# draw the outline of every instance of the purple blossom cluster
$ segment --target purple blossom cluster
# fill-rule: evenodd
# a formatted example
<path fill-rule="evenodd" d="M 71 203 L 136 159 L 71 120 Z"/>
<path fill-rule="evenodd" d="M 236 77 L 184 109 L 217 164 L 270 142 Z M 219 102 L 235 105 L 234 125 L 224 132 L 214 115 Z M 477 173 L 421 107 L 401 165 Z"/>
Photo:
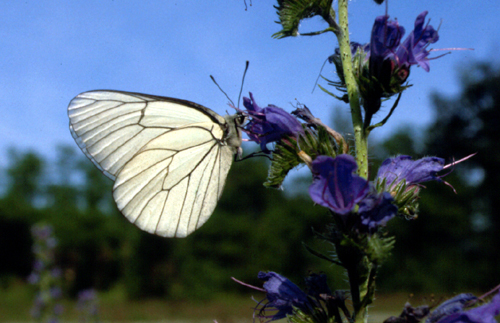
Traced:
<path fill-rule="evenodd" d="M 444 168 L 444 160 L 436 157 L 428 157 L 413 161 L 410 156 L 399 156 L 385 160 L 379 169 L 376 180 L 372 183 L 355 174 L 357 165 L 353 157 L 349 155 L 340 155 L 335 158 L 324 156 L 317 157 L 312 164 L 312 170 L 314 174 L 314 180 L 309 189 L 309 194 L 314 202 L 328 208 L 342 218 L 344 222 L 353 222 L 348 218 L 359 217 L 355 223 L 359 230 L 371 232 L 384 225 L 397 214 L 398 210 L 390 193 L 392 188 L 404 181 L 407 188 L 427 181 L 436 180 L 440 181 L 442 176 L 436 174 Z M 375 188 L 375 182 L 382 182 L 386 183 L 385 191 L 380 193 Z M 358 205 L 358 212 L 354 211 Z"/>
<path fill-rule="evenodd" d="M 28 282 L 37 287 L 37 291 L 35 297 L 33 305 L 30 312 L 32 317 L 40 321 L 57 322 L 59 317 L 63 311 L 63 306 L 57 301 L 62 298 L 61 281 L 62 272 L 55 264 L 55 260 L 54 249 L 57 245 L 57 241 L 53 234 L 53 229 L 50 225 L 42 224 L 37 224 L 32 227 L 31 231 L 33 240 L 33 245 L 32 249 L 35 256 L 35 260 L 33 266 L 33 270 L 28 277 Z"/>
<path fill-rule="evenodd" d="M 79 292 L 78 297 L 76 308 L 80 314 L 80 318 L 79 321 L 83 323 L 94 322 L 99 322 L 99 308 L 98 303 L 97 292 L 93 289 L 87 289 Z"/>
<path fill-rule="evenodd" d="M 405 81 L 409 73 L 409 69 L 411 65 L 418 65 L 428 72 L 430 70 L 429 61 L 430 50 L 427 49 L 429 45 L 438 41 L 439 37 L 438 32 L 430 25 L 425 23 L 425 18 L 429 12 L 425 11 L 417 16 L 415 23 L 414 28 L 402 43 L 401 40 L 405 33 L 405 29 L 396 21 L 389 20 L 389 16 L 387 15 L 377 17 L 373 26 L 369 48 L 367 54 L 371 75 L 380 80 L 385 79 L 389 75 L 399 74 L 401 82 Z"/>
<path fill-rule="evenodd" d="M 373 183 L 355 174 L 358 166 L 354 158 L 346 154 L 342 154 L 335 157 L 320 155 L 313 160 L 310 166 L 313 176 L 313 182 L 309 188 L 309 195 L 315 203 L 328 208 L 342 219 L 344 223 L 361 232 L 375 233 L 381 225 L 383 226 L 398 213 L 398 206 L 390 192 L 403 181 L 407 188 L 411 188 L 421 183 L 433 180 L 441 181 L 441 177 L 436 174 L 445 168 L 443 159 L 436 157 L 427 157 L 415 161 L 409 156 L 399 156 L 385 160 L 378 171 L 377 177 Z M 270 154 L 266 144 L 282 140 L 289 136 L 300 137 L 305 133 L 301 123 L 293 116 L 282 109 L 272 105 L 262 108 L 257 105 L 251 92 L 249 98 L 244 97 L 244 105 L 247 110 L 242 112 L 249 116 L 249 121 L 243 129 L 248 135 L 250 140 L 260 144 L 262 151 Z M 376 182 L 385 182 L 385 187 L 381 190 L 376 188 Z M 304 119 L 311 120 L 316 119 L 309 113 Z M 380 45 L 373 47 L 379 49 L 385 46 Z M 398 30 L 394 24 L 393 29 Z M 402 35 L 404 30 L 399 30 Z"/>
<path fill-rule="evenodd" d="M 397 215 L 414 218 L 418 209 L 419 192 L 425 182 L 434 181 L 443 182 L 443 170 L 461 161 L 446 165 L 443 158 L 427 157 L 416 160 L 409 156 L 398 156 L 385 160 L 381 165 L 374 180 L 370 181 L 357 174 L 358 164 L 354 157 L 348 154 L 349 148 L 342 136 L 326 126 L 305 107 L 292 113 L 305 122 L 301 123 L 289 113 L 273 105 L 258 107 L 251 92 L 249 98 L 244 98 L 245 111 L 239 111 L 250 119 L 242 130 L 267 154 L 271 152 L 266 144 L 277 142 L 268 179 L 276 174 L 285 176 L 290 169 L 302 163 L 309 167 L 313 179 L 308 191 L 313 202 L 331 210 L 334 224 L 316 236 L 334 245 L 331 254 L 321 253 L 305 246 L 312 254 L 344 268 L 349 279 L 353 313 L 352 317 L 345 306 L 343 293 L 332 292 L 326 283 L 326 275 L 310 275 L 306 280 L 307 289 L 304 291 L 288 279 L 274 272 L 259 272 L 258 277 L 264 282 L 262 288 L 241 284 L 266 293 L 266 297 L 255 306 L 258 318 L 265 322 L 288 318 L 292 322 L 366 322 L 366 307 L 374 300 L 375 278 L 379 267 L 390 253 L 395 239 L 378 230 Z M 385 124 L 398 104 L 402 92 L 410 86 L 407 82 L 411 66 L 421 66 L 426 72 L 430 71 L 430 46 L 439 40 L 438 31 L 426 21 L 428 11 L 424 11 L 416 17 L 413 30 L 405 37 L 405 28 L 387 15 L 377 17 L 374 22 L 369 43 L 364 45 L 351 41 L 352 68 L 343 66 L 344 60 L 339 49 L 328 59 L 336 68 L 340 81 L 328 83 L 344 93 L 341 97 L 324 90 L 338 99 L 351 104 L 355 129 L 356 135 L 357 155 L 366 157 L 359 163 L 367 163 L 366 138 L 374 128 Z M 444 302 L 433 310 L 428 305 L 413 308 L 408 302 L 401 316 L 388 318 L 385 323 L 418 323 L 425 318 L 427 323 L 496 323 L 495 317 L 500 314 L 500 292 L 490 302 L 479 305 L 481 299 L 471 294 L 461 294 Z M 280 1 L 279 12 L 283 27 L 299 11 L 306 12 L 305 4 L 293 1 Z M 380 110 L 383 100 L 399 95 L 388 115 L 379 123 L 372 125 L 372 117 Z M 329 16 L 331 1 L 325 11 L 319 10 L 319 2 L 307 2 L 307 11 L 310 15 L 313 7 L 323 14 L 330 27 L 328 31 L 340 32 L 333 15 Z M 346 86 L 347 75 L 344 75 L 344 67 L 356 79 L 357 89 Z M 354 98 L 359 98 L 359 102 L 349 102 Z M 359 110 L 361 105 L 365 113 Z"/>
<path fill-rule="evenodd" d="M 306 290 L 305 292 L 287 278 L 274 272 L 264 272 L 262 271 L 258 273 L 258 278 L 264 282 L 263 288 L 252 286 L 241 282 L 233 278 L 237 282 L 243 285 L 266 293 L 266 297 L 260 301 L 255 309 L 258 317 L 261 321 L 268 322 L 283 319 L 291 315 L 295 314 L 299 311 L 307 315 L 314 315 L 320 321 L 328 322 L 331 317 L 338 313 L 338 308 L 347 312 L 344 302 L 346 298 L 343 293 L 332 293 L 327 283 L 327 277 L 323 274 L 310 274 L 305 280 Z"/>
<path fill-rule="evenodd" d="M 397 207 L 391 203 L 394 200 L 390 194 L 378 193 L 367 180 L 355 174 L 357 167 L 356 162 L 352 156 L 343 154 L 334 158 L 326 156 L 320 156 L 315 159 L 312 164 L 312 169 L 314 176 L 313 182 L 309 188 L 309 193 L 313 201 L 318 204 L 328 208 L 333 212 L 341 217 L 344 223 L 351 222 L 352 218 L 358 216 L 357 220 L 354 225 L 360 230 L 365 231 L 372 231 L 379 226 L 384 224 L 397 214 Z M 357 215 L 353 212 L 357 204 L 359 207 Z"/>
<path fill-rule="evenodd" d="M 246 109 L 243 113 L 251 119 L 243 129 L 243 130 L 248 136 L 250 140 L 260 144 L 261 150 L 266 153 L 271 153 L 267 147 L 268 143 L 276 142 L 282 139 L 286 136 L 297 136 L 304 133 L 301 123 L 293 116 L 281 108 L 274 105 L 269 105 L 264 108 L 259 107 L 255 101 L 252 93 L 249 93 L 250 98 L 244 97 L 243 99 L 243 103 Z"/>
<path fill-rule="evenodd" d="M 315 318 L 316 322 L 330 322 L 330 318 L 336 315 L 341 311 L 349 317 L 349 311 L 345 305 L 345 294 L 337 292 L 332 292 L 327 283 L 326 275 L 311 274 L 305 279 L 306 293 L 287 278 L 274 272 L 261 272 L 257 273 L 260 280 L 264 281 L 263 288 L 252 286 L 241 282 L 233 278 L 237 282 L 243 285 L 266 293 L 265 299 L 259 302 L 256 308 L 257 316 L 262 322 L 269 322 L 286 318 L 299 312 Z M 442 303 L 429 313 L 428 307 L 424 306 L 426 310 L 413 313 L 404 312 L 418 322 L 424 318 L 426 323 L 496 323 L 496 318 L 500 313 L 500 293 L 496 294 L 489 302 L 479 306 L 475 306 L 479 299 L 473 295 L 464 293 L 456 296 Z M 401 322 L 397 320 L 389 319 L 385 322 Z"/>
<path fill-rule="evenodd" d="M 422 67 L 425 71 L 430 72 L 429 56 L 431 52 L 430 45 L 436 43 L 439 39 L 438 31 L 431 25 L 424 20 L 429 12 L 425 11 L 418 15 L 415 21 L 413 30 L 403 39 L 405 35 L 405 28 L 399 25 L 398 20 L 390 20 L 388 14 L 376 18 L 372 28 L 370 42 L 366 44 L 351 42 L 351 50 L 355 63 L 353 67 L 362 99 L 362 104 L 366 113 L 367 127 L 372 116 L 379 111 L 383 98 L 388 98 L 403 91 L 409 85 L 404 85 L 410 73 L 410 67 L 416 65 Z M 340 57 L 340 50 L 336 49 L 335 53 L 328 58 L 329 62 L 335 65 L 340 82 L 331 82 L 336 86 L 345 90 L 345 83 L 342 64 Z"/>
<path fill-rule="evenodd" d="M 321 125 L 308 109 L 304 109 L 295 114 L 306 121 L 305 127 L 290 114 L 272 104 L 262 109 L 256 103 L 251 93 L 249 98 L 245 98 L 244 102 L 250 121 L 244 128 L 251 140 L 259 144 L 265 153 L 270 153 L 266 145 L 293 136 L 297 137 L 296 153 L 309 167 L 312 173 L 313 181 L 309 188 L 309 195 L 315 203 L 331 210 L 334 217 L 337 231 L 331 240 L 337 249 L 342 249 L 342 255 L 331 261 L 345 267 L 350 266 L 357 252 L 377 262 L 383 261 L 384 257 L 383 253 L 391 248 L 392 239 L 383 239 L 374 234 L 403 209 L 403 215 L 408 210 L 416 210 L 416 202 L 423 182 L 436 181 L 447 183 L 441 179 L 447 174 L 439 175 L 444 169 L 466 159 L 470 156 L 450 165 L 445 165 L 444 159 L 436 157 L 427 157 L 416 160 L 403 155 L 387 159 L 379 167 L 376 178 L 371 182 L 356 174 L 358 166 L 353 156 L 346 154 L 339 154 L 334 157 L 324 155 L 308 156 L 304 157 L 306 146 L 298 147 L 303 141 L 306 145 L 308 140 L 300 141 L 300 137 L 308 136 L 309 127 Z M 343 297 L 333 293 L 326 284 L 326 276 L 311 276 L 306 280 L 307 290 L 303 290 L 286 278 L 274 272 L 260 272 L 258 278 L 264 281 L 263 288 L 251 287 L 266 292 L 266 297 L 256 308 L 259 318 L 267 322 L 298 315 L 313 317 L 315 322 L 322 322 L 323 318 L 331 319 L 333 315 L 339 315 L 341 309 L 348 318 L 348 310 L 344 308 Z M 466 311 L 447 312 L 438 319 L 430 320 L 426 323 L 456 323 L 460 322 L 483 323 L 495 323 L 488 318 L 498 315 L 498 299 L 494 298 L 491 303 Z M 372 245 L 365 245 L 364 249 L 355 251 L 335 237 L 349 237 L 351 243 L 365 243 L 362 236 L 380 240 Z M 335 321 L 343 321 L 339 317 L 335 317 Z M 430 318 L 435 318 L 437 314 L 431 314 Z M 442 308 L 433 313 L 443 312 Z M 327 313 L 333 309 L 335 314 Z M 419 313 L 427 316 L 428 312 Z"/>
<path fill-rule="evenodd" d="M 442 303 L 430 314 L 425 323 L 497 323 L 495 317 L 500 315 L 500 293 L 498 293 L 487 303 L 473 308 L 472 305 L 476 305 L 478 298 L 471 294 L 467 294 L 460 294 Z"/>

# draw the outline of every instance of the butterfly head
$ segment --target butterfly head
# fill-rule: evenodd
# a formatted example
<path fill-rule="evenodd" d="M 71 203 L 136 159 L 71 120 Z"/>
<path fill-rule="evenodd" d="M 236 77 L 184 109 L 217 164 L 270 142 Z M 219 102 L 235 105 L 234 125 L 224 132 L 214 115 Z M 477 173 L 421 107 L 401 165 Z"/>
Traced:
<path fill-rule="evenodd" d="M 224 117 L 226 121 L 227 127 L 226 132 L 225 141 L 227 145 L 235 148 L 239 148 L 241 146 L 242 140 L 241 126 L 247 121 L 247 116 L 239 112 L 232 115 L 227 115 Z"/>

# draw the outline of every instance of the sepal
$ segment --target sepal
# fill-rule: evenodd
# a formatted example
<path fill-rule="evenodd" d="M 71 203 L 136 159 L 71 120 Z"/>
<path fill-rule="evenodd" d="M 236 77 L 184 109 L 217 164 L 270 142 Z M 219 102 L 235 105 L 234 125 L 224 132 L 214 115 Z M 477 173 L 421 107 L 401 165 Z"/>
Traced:
<path fill-rule="evenodd" d="M 391 195 L 394 199 L 393 203 L 398 207 L 398 215 L 404 217 L 409 220 L 414 219 L 418 217 L 419 205 L 418 201 L 420 188 L 418 185 L 407 185 L 405 179 L 401 180 L 398 184 L 392 183 L 388 184 L 384 177 L 382 181 L 380 177 L 376 183 L 376 188 L 378 192 L 382 192 L 387 189 L 387 190 Z"/>
<path fill-rule="evenodd" d="M 368 268 L 372 264 L 380 265 L 389 257 L 394 246 L 395 242 L 395 238 L 391 236 L 389 237 L 383 237 L 379 234 L 376 233 L 372 235 L 367 235 L 363 234 L 357 235 L 353 234 L 349 235 L 344 235 L 342 240 L 337 248 L 339 253 L 339 259 L 345 264 L 361 262 L 359 260 L 366 257 L 365 264 Z M 345 250 L 341 249 L 345 248 Z"/>
<path fill-rule="evenodd" d="M 384 262 L 391 254 L 391 252 L 395 244 L 395 239 L 393 236 L 387 237 L 383 237 L 378 234 L 374 234 L 367 237 L 366 247 L 365 252 L 369 260 L 373 263 L 380 264 Z"/>
<path fill-rule="evenodd" d="M 268 176 L 264 185 L 266 187 L 275 188 L 279 188 L 284 180 L 289 171 L 301 164 L 305 163 L 304 158 L 299 155 L 305 154 L 313 160 L 320 155 L 325 155 L 334 157 L 339 153 L 343 146 L 343 142 L 337 142 L 333 136 L 323 126 L 316 126 L 316 129 L 312 129 L 303 123 L 304 133 L 298 139 L 294 137 L 286 136 L 276 143 L 272 156 L 272 161 L 269 169 Z"/>
<path fill-rule="evenodd" d="M 287 139 L 283 139 L 276 143 L 271 163 L 266 181 L 264 182 L 264 186 L 270 188 L 279 188 L 290 170 L 298 166 L 301 162 L 301 160 L 297 153 L 297 146 L 296 139 L 288 137 Z"/>
<path fill-rule="evenodd" d="M 299 35 L 298 29 L 301 22 L 304 19 L 310 18 L 319 15 L 328 21 L 335 17 L 335 11 L 331 8 L 333 0 L 278 0 L 278 6 L 275 6 L 280 20 L 278 23 L 282 25 L 282 30 L 274 34 L 273 37 L 280 39 L 286 37 Z"/>

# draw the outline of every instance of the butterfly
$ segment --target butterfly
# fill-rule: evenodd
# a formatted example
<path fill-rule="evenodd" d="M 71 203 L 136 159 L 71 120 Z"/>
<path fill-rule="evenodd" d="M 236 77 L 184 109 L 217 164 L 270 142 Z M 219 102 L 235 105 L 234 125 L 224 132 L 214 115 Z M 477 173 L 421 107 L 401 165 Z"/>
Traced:
<path fill-rule="evenodd" d="M 163 237 L 185 237 L 205 223 L 213 212 L 220 197 L 235 154 L 241 154 L 241 126 L 247 118 L 240 113 L 223 117 L 203 106 L 186 100 L 137 93 L 105 90 L 82 92 L 69 103 L 68 110 L 71 133 L 81 150 L 105 175 L 114 181 L 113 196 L 119 210 L 128 220 L 143 230 Z"/>

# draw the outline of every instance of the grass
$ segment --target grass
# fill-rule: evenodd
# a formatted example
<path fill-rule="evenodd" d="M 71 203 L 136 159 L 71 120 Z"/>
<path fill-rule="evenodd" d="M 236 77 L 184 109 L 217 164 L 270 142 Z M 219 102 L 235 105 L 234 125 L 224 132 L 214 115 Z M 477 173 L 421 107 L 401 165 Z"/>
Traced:
<path fill-rule="evenodd" d="M 171 301 L 159 299 L 150 299 L 130 301 L 124 298 L 124 294 L 119 287 L 111 291 L 99 294 L 99 305 L 100 321 L 111 322 L 167 321 L 172 322 L 212 322 L 216 319 L 218 323 L 252 322 L 252 308 L 255 304 L 250 296 L 236 295 L 223 297 L 219 296 L 209 301 Z M 7 289 L 0 289 L 0 322 L 26 322 L 33 321 L 29 314 L 34 293 L 31 287 L 23 282 L 16 282 Z M 415 306 L 431 303 L 430 297 L 425 298 L 417 296 L 410 298 L 405 293 L 398 293 L 387 295 L 378 295 L 375 305 L 370 308 L 369 322 L 382 322 L 391 315 L 398 316 L 405 303 L 409 300 Z M 60 318 L 60 322 L 79 322 L 79 313 L 75 310 L 76 301 L 66 299 L 61 302 L 65 309 L 63 314 Z"/>
<path fill-rule="evenodd" d="M 251 320 L 253 302 L 249 296 L 218 297 L 209 301 L 173 301 L 160 299 L 130 300 L 125 299 L 124 294 L 119 287 L 108 292 L 99 294 L 99 319 L 106 322 L 155 321 L 211 322 L 215 319 L 221 323 L 228 323 L 240 321 L 244 318 Z M 13 282 L 8 289 L 0 289 L 0 322 L 24 322 L 33 321 L 30 312 L 34 295 L 34 290 L 31 286 L 23 282 Z M 79 313 L 76 309 L 76 300 L 63 299 L 61 302 L 64 307 L 64 311 L 60 318 L 61 322 L 71 321 L 75 322 L 79 321 Z"/>

